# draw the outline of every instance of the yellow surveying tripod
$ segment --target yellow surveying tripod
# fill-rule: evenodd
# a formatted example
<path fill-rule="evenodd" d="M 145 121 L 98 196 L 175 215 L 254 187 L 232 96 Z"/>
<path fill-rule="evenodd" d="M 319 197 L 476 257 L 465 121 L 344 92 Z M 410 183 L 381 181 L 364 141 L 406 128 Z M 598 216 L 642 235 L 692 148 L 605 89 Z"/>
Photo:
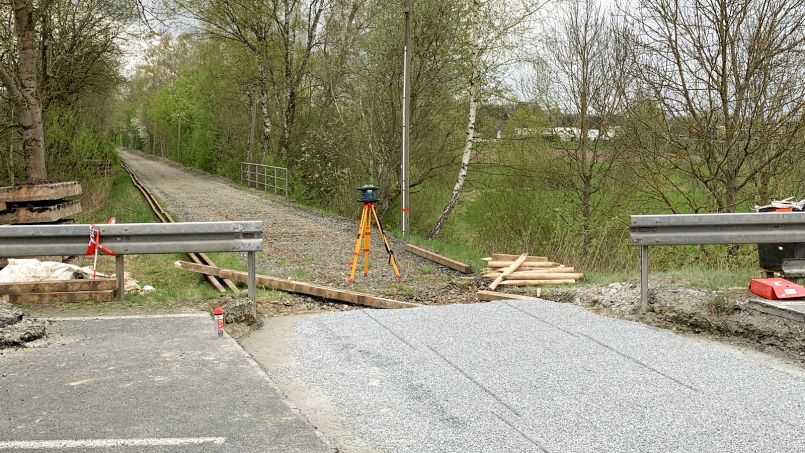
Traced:
<path fill-rule="evenodd" d="M 359 202 L 363 203 L 362 213 L 352 263 L 349 279 L 350 284 L 355 282 L 355 274 L 359 258 L 361 242 L 364 242 L 363 276 L 368 276 L 371 229 L 372 218 L 373 218 L 379 231 L 386 250 L 389 256 L 389 262 L 394 272 L 397 281 L 401 281 L 401 277 L 393 253 L 376 212 L 374 203 L 378 201 L 377 195 L 378 187 L 367 184 L 357 189 L 361 193 Z"/>

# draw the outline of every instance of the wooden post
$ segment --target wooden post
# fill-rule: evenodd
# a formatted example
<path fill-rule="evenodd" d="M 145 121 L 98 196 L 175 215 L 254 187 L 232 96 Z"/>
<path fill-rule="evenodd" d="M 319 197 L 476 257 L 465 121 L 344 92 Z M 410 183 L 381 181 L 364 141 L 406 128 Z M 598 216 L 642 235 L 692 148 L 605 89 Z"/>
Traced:
<path fill-rule="evenodd" d="M 648 246 L 642 244 L 640 258 L 641 270 L 641 284 L 640 307 L 641 313 L 646 313 L 648 309 Z"/>
<path fill-rule="evenodd" d="M 117 290 L 117 299 L 122 300 L 125 294 L 125 288 L 124 265 L 124 255 L 116 255 L 116 268 Z"/>
<path fill-rule="evenodd" d="M 253 312 L 256 316 L 256 252 L 250 251 L 252 252 L 248 252 L 247 258 L 248 264 L 248 297 L 252 300 L 253 306 Z"/>

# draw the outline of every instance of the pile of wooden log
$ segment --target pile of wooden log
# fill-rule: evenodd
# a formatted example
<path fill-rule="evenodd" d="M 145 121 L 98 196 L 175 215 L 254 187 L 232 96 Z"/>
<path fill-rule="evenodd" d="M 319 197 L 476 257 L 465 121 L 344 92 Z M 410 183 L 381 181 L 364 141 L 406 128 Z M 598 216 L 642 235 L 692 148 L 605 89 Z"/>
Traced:
<path fill-rule="evenodd" d="M 0 224 L 31 224 L 54 223 L 73 223 L 73 217 L 81 212 L 80 202 L 74 198 L 82 193 L 81 185 L 77 182 L 68 182 L 37 184 L 26 184 L 4 187 L 0 187 Z"/>
<path fill-rule="evenodd" d="M 519 255 L 494 254 L 490 257 L 483 259 L 488 262 L 484 272 L 485 277 L 493 279 L 493 282 L 489 285 L 489 289 L 494 290 L 500 285 L 525 286 L 537 286 L 563 284 L 574 284 L 577 280 L 582 278 L 583 274 L 575 272 L 574 268 L 565 266 L 559 263 L 550 261 L 547 257 L 537 256 L 530 256 L 526 253 Z"/>

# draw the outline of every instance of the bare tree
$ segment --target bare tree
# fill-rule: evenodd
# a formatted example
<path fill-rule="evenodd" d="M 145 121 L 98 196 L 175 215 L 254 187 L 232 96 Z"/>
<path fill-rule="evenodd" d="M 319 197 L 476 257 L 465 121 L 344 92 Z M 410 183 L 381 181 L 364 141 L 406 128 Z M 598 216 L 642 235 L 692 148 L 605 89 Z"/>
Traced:
<path fill-rule="evenodd" d="M 604 197 L 599 197 L 621 153 L 620 148 L 612 143 L 615 133 L 615 122 L 623 111 L 626 61 L 626 49 L 611 15 L 603 10 L 597 0 L 577 0 L 567 6 L 559 21 L 552 45 L 553 49 L 552 70 L 555 75 L 554 82 L 555 97 L 564 112 L 574 118 L 574 139 L 561 149 L 562 156 L 571 172 L 567 181 L 562 181 L 562 185 L 568 186 L 579 208 L 583 243 L 588 246 L 590 239 L 590 229 Z"/>
<path fill-rule="evenodd" d="M 801 150 L 805 136 L 805 82 L 802 75 L 805 70 L 805 6 L 801 2 L 786 0 L 642 0 L 634 11 L 628 13 L 635 45 L 636 77 L 641 85 L 639 114 L 632 115 L 631 131 L 636 144 L 633 158 L 643 163 L 639 177 L 643 179 L 646 192 L 663 201 L 676 213 L 683 209 L 734 212 L 740 203 L 755 197 L 758 191 L 745 189 L 768 187 L 769 179 L 782 170 L 773 168 L 788 155 Z"/>

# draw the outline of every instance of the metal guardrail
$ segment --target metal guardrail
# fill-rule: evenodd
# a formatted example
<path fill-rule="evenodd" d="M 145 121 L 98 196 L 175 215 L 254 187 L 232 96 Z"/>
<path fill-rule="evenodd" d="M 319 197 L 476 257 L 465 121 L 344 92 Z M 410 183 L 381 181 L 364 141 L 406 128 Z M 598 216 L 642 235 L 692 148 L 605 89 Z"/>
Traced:
<path fill-rule="evenodd" d="M 118 283 L 118 296 L 122 298 L 124 285 L 123 272 L 125 255 L 200 252 L 247 252 L 249 280 L 249 298 L 256 299 L 255 268 L 256 252 L 262 249 L 263 222 L 259 221 L 233 221 L 226 222 L 141 223 L 131 224 L 99 224 L 94 226 L 100 231 L 100 244 L 118 254 L 116 261 L 116 271 Z M 76 256 L 85 254 L 90 238 L 91 226 L 86 224 L 67 225 L 0 226 L 0 257 L 10 257 L 50 255 Z"/>
<path fill-rule="evenodd" d="M 273 189 L 273 193 L 283 192 L 287 201 L 289 199 L 288 180 L 288 169 L 285 167 L 280 167 L 253 163 L 241 162 L 241 182 L 245 185 L 266 191 Z"/>
<path fill-rule="evenodd" d="M 805 242 L 805 212 L 786 213 L 772 212 L 766 213 L 701 214 L 661 215 L 631 215 L 630 236 L 630 244 L 641 247 L 641 311 L 648 311 L 648 247 L 654 245 L 695 245 L 718 244 L 749 244 Z"/>

